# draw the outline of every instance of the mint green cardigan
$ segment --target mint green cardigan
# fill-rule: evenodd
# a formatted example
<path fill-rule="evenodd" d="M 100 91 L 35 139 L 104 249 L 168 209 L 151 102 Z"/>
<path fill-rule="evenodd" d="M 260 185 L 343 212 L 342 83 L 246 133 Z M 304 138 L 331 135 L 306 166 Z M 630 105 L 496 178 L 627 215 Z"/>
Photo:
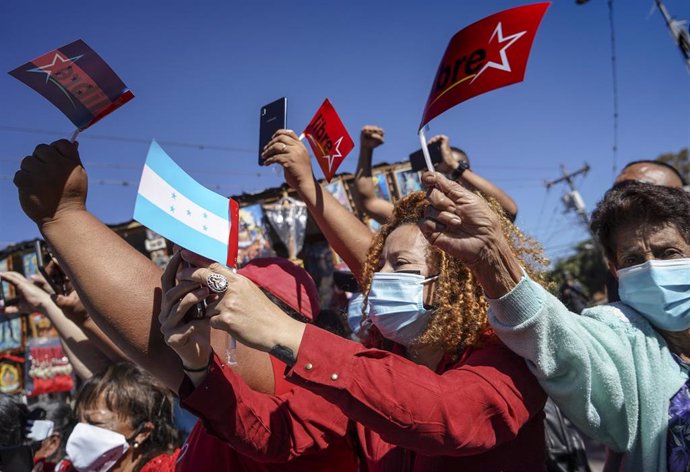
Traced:
<path fill-rule="evenodd" d="M 621 303 L 600 306 L 585 310 L 581 316 L 572 313 L 559 301 L 538 284 L 525 277 L 512 291 L 499 299 L 490 300 L 489 320 L 501 340 L 513 351 L 526 359 L 530 368 L 546 392 L 562 410 L 584 433 L 623 455 L 623 471 L 667 471 L 666 447 L 669 403 L 671 398 L 687 380 L 688 375 L 674 359 L 665 341 L 637 311 Z"/>

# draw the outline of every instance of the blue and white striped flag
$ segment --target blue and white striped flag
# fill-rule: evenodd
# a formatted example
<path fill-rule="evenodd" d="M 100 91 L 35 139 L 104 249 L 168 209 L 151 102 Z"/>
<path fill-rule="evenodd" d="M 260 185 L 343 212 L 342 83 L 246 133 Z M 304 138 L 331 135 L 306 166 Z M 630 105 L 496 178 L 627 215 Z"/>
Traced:
<path fill-rule="evenodd" d="M 235 201 L 218 194 L 202 186 L 179 167 L 154 140 L 150 146 L 140 182 L 134 210 L 134 219 L 150 229 L 181 246 L 200 255 L 234 268 L 237 254 L 238 206 Z"/>

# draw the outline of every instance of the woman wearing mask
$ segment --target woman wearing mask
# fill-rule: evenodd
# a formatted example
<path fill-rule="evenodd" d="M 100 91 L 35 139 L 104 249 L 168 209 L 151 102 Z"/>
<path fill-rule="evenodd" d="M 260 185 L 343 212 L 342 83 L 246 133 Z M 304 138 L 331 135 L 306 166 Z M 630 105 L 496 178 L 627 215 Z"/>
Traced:
<path fill-rule="evenodd" d="M 483 202 L 438 174 L 426 174 L 425 184 L 436 188 L 429 196 L 432 206 L 422 227 L 429 240 L 452 256 L 472 263 L 472 269 L 490 299 L 490 320 L 499 337 L 512 349 L 524 357 L 548 394 L 570 419 L 587 435 L 602 442 L 617 454 L 609 455 L 605 470 L 681 472 L 690 469 L 690 379 L 690 195 L 682 189 L 632 182 L 619 183 L 608 191 L 593 213 L 591 226 L 606 254 L 611 272 L 618 278 L 621 302 L 595 307 L 584 311 L 581 316 L 573 316 L 562 303 L 522 272 L 519 261 L 501 234 L 500 225 Z"/>
<path fill-rule="evenodd" d="M 178 453 L 178 433 L 172 423 L 172 398 L 169 392 L 148 373 L 131 363 L 119 363 L 109 367 L 106 371 L 89 379 L 82 387 L 76 399 L 75 408 L 79 422 L 75 427 L 67 442 L 66 452 L 75 470 L 82 472 L 86 471 L 139 472 L 173 471 Z"/>
<path fill-rule="evenodd" d="M 372 323 L 371 342 L 386 350 L 368 348 L 292 319 L 270 304 L 252 284 L 223 267 L 183 251 L 183 257 L 198 267 L 180 270 L 179 279 L 220 289 L 212 282 L 226 279 L 222 292 L 209 297 L 210 326 L 226 330 L 252 347 L 267 351 L 292 366 L 286 375 L 287 380 L 331 402 L 338 409 L 299 409 L 291 404 L 272 407 L 258 397 L 237 399 L 264 415 L 257 418 L 255 441 L 282 442 L 294 451 L 315 446 L 314 438 L 333 433 L 322 428 L 340 412 L 356 423 L 356 431 L 369 472 L 385 471 L 478 470 L 533 471 L 544 470 L 543 393 L 523 361 L 498 342 L 487 328 L 487 305 L 480 288 L 467 267 L 428 245 L 417 226 L 428 204 L 420 191 L 398 202 L 393 217 L 373 239 L 368 229 L 319 186 L 312 175 L 307 151 L 292 132 L 283 131 L 267 146 L 266 163 L 279 162 L 285 167 L 287 180 L 301 195 L 329 240 L 358 276 L 364 289 L 363 310 Z M 177 287 L 167 291 L 161 321 L 181 319 L 186 310 L 206 293 L 193 283 L 186 296 Z M 183 364 L 195 370 L 192 380 L 198 390 L 220 385 L 216 369 L 204 370 L 207 361 L 188 349 L 175 349 L 184 354 Z M 517 253 L 539 259 L 539 254 L 527 245 L 519 232 L 504 217 L 500 217 Z M 258 425 L 271 423 L 267 431 Z"/>

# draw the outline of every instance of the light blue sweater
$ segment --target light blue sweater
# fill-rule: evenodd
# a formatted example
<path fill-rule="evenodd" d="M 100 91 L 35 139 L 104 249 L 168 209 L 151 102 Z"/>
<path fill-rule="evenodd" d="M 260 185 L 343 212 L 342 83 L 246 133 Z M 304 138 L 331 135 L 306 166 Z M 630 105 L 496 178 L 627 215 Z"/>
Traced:
<path fill-rule="evenodd" d="M 490 301 L 489 321 L 502 341 L 511 349 L 524 358 L 546 392 L 570 419 L 589 436 L 604 443 L 613 450 L 624 454 L 622 471 L 667 471 L 666 447 L 669 401 L 687 379 L 687 374 L 675 361 L 665 341 L 639 313 L 624 304 L 619 303 L 587 309 L 581 316 L 572 313 L 559 301 L 538 284 L 524 277 L 512 291 L 499 299 Z"/>

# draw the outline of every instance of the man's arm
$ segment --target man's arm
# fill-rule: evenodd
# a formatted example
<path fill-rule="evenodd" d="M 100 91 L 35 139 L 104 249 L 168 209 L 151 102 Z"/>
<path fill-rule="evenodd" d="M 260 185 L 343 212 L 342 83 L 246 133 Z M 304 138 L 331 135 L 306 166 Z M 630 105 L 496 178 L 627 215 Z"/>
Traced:
<path fill-rule="evenodd" d="M 471 190 L 479 190 L 483 195 L 496 199 L 503 209 L 507 217 L 513 222 L 516 218 L 518 209 L 516 203 L 508 194 L 488 180 L 479 175 L 468 167 L 461 174 L 456 180 Z M 451 175 L 460 167 L 460 163 L 453 157 L 448 137 L 444 135 L 439 135 L 432 137 L 429 141 L 429 145 L 440 141 L 443 161 L 437 165 L 437 171 Z"/>
<path fill-rule="evenodd" d="M 358 194 L 360 202 L 365 213 L 383 225 L 392 216 L 393 210 L 393 204 L 375 195 L 375 189 L 372 177 L 372 166 L 373 150 L 377 147 L 384 143 L 384 129 L 374 126 L 368 125 L 362 128 L 360 138 L 360 151 L 358 163 L 355 175 L 355 189 Z"/>
<path fill-rule="evenodd" d="M 36 223 L 74 285 L 84 305 L 93 319 L 108 337 L 134 362 L 148 370 L 171 388 L 177 388 L 183 376 L 179 359 L 164 343 L 156 319 L 160 303 L 160 269 L 86 210 L 87 176 L 79 157 L 76 143 L 61 140 L 49 145 L 38 145 L 32 155 L 24 159 L 14 181 L 18 188 L 20 203 L 25 213 Z"/>

